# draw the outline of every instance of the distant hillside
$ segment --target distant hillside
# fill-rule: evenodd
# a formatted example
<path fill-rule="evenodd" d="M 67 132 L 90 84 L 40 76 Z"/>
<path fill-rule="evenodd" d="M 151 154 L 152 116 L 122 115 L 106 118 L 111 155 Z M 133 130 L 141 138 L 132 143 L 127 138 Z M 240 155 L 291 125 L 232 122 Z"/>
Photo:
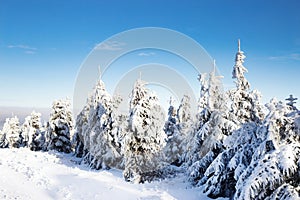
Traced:
<path fill-rule="evenodd" d="M 5 122 L 5 119 L 9 117 L 16 116 L 19 118 L 21 124 L 23 123 L 26 116 L 30 115 L 30 114 L 33 110 L 42 114 L 42 122 L 47 121 L 48 121 L 50 112 L 50 108 L 33 108 L 15 107 L 0 107 L 0 129 L 1 131 Z"/>

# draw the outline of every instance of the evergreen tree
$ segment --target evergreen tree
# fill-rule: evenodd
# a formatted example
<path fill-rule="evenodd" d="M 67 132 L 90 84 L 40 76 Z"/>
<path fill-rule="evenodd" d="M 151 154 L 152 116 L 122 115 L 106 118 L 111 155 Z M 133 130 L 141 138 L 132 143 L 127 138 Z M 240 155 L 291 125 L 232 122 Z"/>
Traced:
<path fill-rule="evenodd" d="M 122 100 L 119 96 L 111 97 L 107 92 L 104 84 L 102 80 L 98 80 L 92 93 L 87 100 L 87 103 L 83 109 L 77 117 L 76 130 L 73 140 L 75 144 L 75 155 L 78 157 L 83 157 L 85 162 L 87 162 L 92 168 L 99 169 L 103 168 L 105 169 L 113 167 L 116 168 L 122 168 L 122 161 L 120 136 L 124 130 L 123 123 L 124 118 L 120 115 L 118 115 L 117 110 L 119 105 Z"/>
<path fill-rule="evenodd" d="M 83 109 L 82 110 L 77 116 L 76 119 L 75 130 L 74 135 L 72 139 L 72 143 L 74 144 L 75 148 L 75 156 L 80 158 L 84 157 L 88 154 L 89 150 L 89 133 L 87 132 L 89 128 L 89 116 L 90 108 L 93 106 L 92 101 L 92 95 L 89 95 L 88 99 L 87 97 L 87 102 Z M 87 141 L 88 139 L 88 143 Z"/>
<path fill-rule="evenodd" d="M 235 64 L 233 70 L 232 77 L 237 80 L 235 81 L 236 85 L 236 88 L 229 91 L 229 95 L 232 101 L 231 112 L 235 118 L 236 123 L 239 124 L 247 122 L 251 122 L 260 123 L 263 118 L 262 106 L 260 104 L 260 94 L 256 91 L 249 92 L 250 87 L 249 83 L 245 77 L 244 73 L 249 71 L 243 65 L 245 57 L 244 53 L 240 48 L 240 39 L 238 42 L 238 52 L 236 53 Z"/>
<path fill-rule="evenodd" d="M 7 118 L 2 130 L 0 141 L 0 147 L 3 148 L 7 148 L 7 147 L 11 148 L 15 147 L 16 148 L 23 146 L 23 138 L 22 134 L 20 130 L 19 123 L 19 119 L 15 116 L 16 117 L 8 118 Z"/>
<path fill-rule="evenodd" d="M 297 119 L 299 119 L 299 113 L 294 111 L 290 111 L 283 103 L 273 99 L 270 103 L 266 105 L 269 110 L 269 113 L 260 129 L 256 132 L 257 142 L 252 151 L 248 153 L 249 164 L 236 177 L 237 182 L 236 187 L 237 190 L 234 199 L 300 199 L 299 190 L 300 178 L 299 171 L 300 141 L 299 132 L 297 132 Z"/>
<path fill-rule="evenodd" d="M 24 140 L 25 146 L 29 147 L 31 150 L 36 151 L 42 150 L 44 146 L 45 140 L 45 135 L 44 137 L 45 132 L 43 129 L 41 122 L 41 114 L 34 111 L 33 111 L 30 116 L 26 117 L 21 129 L 24 136 Z"/>
<path fill-rule="evenodd" d="M 193 138 L 193 120 L 191 110 L 190 98 L 188 95 L 184 95 L 181 100 L 179 107 L 177 111 L 178 125 L 178 129 L 179 133 L 177 134 L 177 138 L 174 140 L 181 141 L 178 147 L 179 152 L 181 152 L 181 157 L 177 163 L 178 165 L 183 163 L 186 159 L 187 155 L 190 151 L 192 147 L 191 142 Z"/>
<path fill-rule="evenodd" d="M 151 93 L 145 86 L 145 82 L 141 80 L 137 80 L 132 91 L 130 103 L 129 128 L 128 132 L 124 139 L 125 169 L 123 173 L 125 180 L 137 183 L 141 183 L 146 181 L 150 181 L 154 178 L 160 176 L 162 165 L 162 157 L 161 152 L 165 143 L 165 134 L 163 130 L 164 124 L 164 113 L 162 107 L 159 105 L 157 97 Z"/>
<path fill-rule="evenodd" d="M 63 152 L 68 153 L 72 152 L 72 148 L 70 138 L 71 134 L 73 130 L 73 119 L 71 110 L 70 106 L 70 102 L 67 98 L 66 100 L 58 100 L 54 101 L 52 106 L 52 110 L 50 114 L 49 125 L 47 132 L 47 142 L 46 144 L 47 150 L 56 150 L 60 152 Z"/>
<path fill-rule="evenodd" d="M 289 98 L 285 99 L 287 102 L 286 104 L 292 109 L 295 110 L 297 110 L 296 106 L 295 108 L 296 100 L 298 100 L 298 98 L 294 98 L 293 95 L 290 95 Z"/>
<path fill-rule="evenodd" d="M 168 119 L 165 124 L 164 129 L 165 132 L 167 136 L 167 141 L 166 145 L 164 149 L 164 153 L 166 160 L 167 163 L 172 164 L 178 165 L 181 161 L 180 160 L 183 152 L 182 147 L 183 138 L 179 131 L 177 114 L 176 110 L 173 105 L 173 101 L 171 97 L 169 103 L 168 115 Z"/>
<path fill-rule="evenodd" d="M 164 130 L 168 137 L 170 137 L 176 132 L 178 128 L 177 126 L 178 122 L 176 110 L 173 105 L 173 100 L 171 96 L 170 98 L 168 112 L 168 118 L 165 124 L 164 129 Z"/>
<path fill-rule="evenodd" d="M 117 110 L 118 105 L 121 100 L 119 99 L 114 100 L 110 95 L 106 92 L 104 84 L 101 80 L 99 80 L 95 92 L 94 101 L 96 102 L 95 107 L 90 108 L 89 123 L 91 132 L 90 133 L 90 149 L 91 161 L 90 165 L 94 168 L 99 169 L 103 168 L 105 169 L 113 167 L 116 168 L 122 168 L 122 164 L 121 145 L 119 141 L 118 136 L 120 129 L 118 129 L 117 116 Z"/>
<path fill-rule="evenodd" d="M 234 123 L 229 120 L 228 121 L 226 101 L 225 96 L 222 90 L 221 83 L 221 76 L 215 76 L 215 70 L 210 73 L 208 83 L 207 94 L 207 110 L 203 111 L 209 114 L 199 116 L 203 116 L 201 123 L 203 123 L 194 138 L 195 142 L 192 151 L 191 149 L 192 154 L 189 158 L 192 164 L 189 168 L 190 178 L 195 185 L 208 184 L 210 187 L 210 182 L 216 183 L 215 182 L 213 175 L 209 180 L 206 176 L 207 170 L 212 167 L 214 160 L 225 150 L 224 145 L 224 141 L 229 134 L 236 128 Z M 229 180 L 218 179 L 220 185 Z"/>
<path fill-rule="evenodd" d="M 220 197 L 234 197 L 237 179 L 250 163 L 252 158 L 252 154 L 258 146 L 260 140 L 256 137 L 256 133 L 263 117 L 262 108 L 260 101 L 260 94 L 256 91 L 249 91 L 250 86 L 249 82 L 245 79 L 244 74 L 247 70 L 243 65 L 245 57 L 238 44 L 238 52 L 236 56 L 236 61 L 233 72 L 233 76 L 236 80 L 236 89 L 230 90 L 229 95 L 232 101 L 231 108 L 231 112 L 227 114 L 225 102 L 222 93 L 219 92 L 213 84 L 213 87 L 209 86 L 208 95 L 209 97 L 207 103 L 210 115 L 209 120 L 199 129 L 196 141 L 200 141 L 195 146 L 198 151 L 193 161 L 197 160 L 190 168 L 190 178 L 195 185 L 204 185 L 204 191 L 208 196 L 213 198 Z M 210 76 L 209 85 L 211 85 L 212 80 L 214 76 Z"/>
<path fill-rule="evenodd" d="M 198 79 L 200 83 L 200 97 L 198 101 L 198 112 L 196 115 L 196 120 L 194 124 L 192 132 L 192 136 L 189 140 L 189 145 L 190 147 L 185 159 L 185 163 L 189 166 L 193 163 L 200 159 L 198 155 L 199 149 L 200 151 L 201 142 L 198 137 L 199 133 L 198 133 L 205 123 L 208 122 L 210 117 L 211 113 L 208 107 L 209 93 L 209 81 L 208 77 L 206 73 L 202 73 L 204 74 L 199 74 Z"/>

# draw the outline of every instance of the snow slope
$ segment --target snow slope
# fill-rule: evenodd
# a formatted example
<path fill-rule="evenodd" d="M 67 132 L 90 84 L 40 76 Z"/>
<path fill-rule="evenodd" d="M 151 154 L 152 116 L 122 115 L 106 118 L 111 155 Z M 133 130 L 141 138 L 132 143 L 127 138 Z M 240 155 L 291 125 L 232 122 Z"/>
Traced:
<path fill-rule="evenodd" d="M 192 188 L 185 182 L 183 177 L 179 177 L 162 181 L 137 185 L 125 182 L 122 176 L 122 172 L 117 170 L 103 171 L 98 171 L 90 170 L 87 166 L 81 165 L 77 165 L 75 158 L 70 155 L 53 152 L 33 152 L 24 148 L 18 149 L 0 149 L 0 199 L 73 199 L 116 199 L 129 200 L 133 199 L 148 200 L 187 199 L 191 200 L 196 199 L 208 199 L 201 192 L 199 188 Z"/>

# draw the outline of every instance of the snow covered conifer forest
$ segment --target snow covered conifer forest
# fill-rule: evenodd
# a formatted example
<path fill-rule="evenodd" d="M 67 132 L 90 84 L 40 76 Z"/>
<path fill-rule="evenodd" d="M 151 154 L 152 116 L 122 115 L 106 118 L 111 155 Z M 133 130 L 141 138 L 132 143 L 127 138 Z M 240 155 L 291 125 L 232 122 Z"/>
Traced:
<path fill-rule="evenodd" d="M 140 79 L 136 80 L 130 95 L 128 114 L 118 113 L 118 107 L 122 101 L 128 101 L 117 96 L 113 96 L 107 92 L 104 82 L 99 78 L 87 99 L 86 104 L 74 120 L 69 99 L 57 100 L 53 103 L 49 121 L 42 125 L 41 114 L 33 111 L 21 125 L 17 116 L 7 119 L 0 133 L 0 148 L 10 148 L 15 151 L 19 148 L 27 148 L 31 150 L 44 152 L 53 151 L 69 154 L 78 161 L 76 165 L 85 165 L 94 170 L 121 170 L 125 181 L 140 184 L 183 176 L 190 186 L 197 188 L 210 198 L 217 198 L 221 197 L 238 200 L 251 199 L 300 199 L 300 112 L 295 105 L 296 98 L 291 95 L 283 102 L 273 98 L 264 106 L 261 101 L 261 94 L 256 90 L 252 88 L 246 77 L 247 69 L 244 65 L 245 57 L 239 43 L 231 75 L 237 87 L 225 92 L 221 84 L 222 76 L 217 76 L 214 70 L 208 74 L 198 74 L 200 94 L 198 104 L 197 114 L 192 117 L 190 98 L 187 94 L 183 96 L 178 107 L 174 107 L 172 97 L 169 103 L 169 108 L 166 112 L 159 103 L 158 98 L 153 91 L 147 88 L 147 83 Z"/>

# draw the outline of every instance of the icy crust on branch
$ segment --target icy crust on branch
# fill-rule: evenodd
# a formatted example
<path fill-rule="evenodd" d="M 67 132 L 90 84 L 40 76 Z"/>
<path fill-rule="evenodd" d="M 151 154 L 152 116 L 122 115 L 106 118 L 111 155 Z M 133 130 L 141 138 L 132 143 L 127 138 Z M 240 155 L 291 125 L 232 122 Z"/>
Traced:
<path fill-rule="evenodd" d="M 86 105 L 77 117 L 76 131 L 73 140 L 75 144 L 75 153 L 77 157 L 84 157 L 84 161 L 88 163 L 94 169 L 122 168 L 122 158 L 119 137 L 120 132 L 123 130 L 122 124 L 125 119 L 117 115 L 116 112 L 118 105 L 121 101 L 119 96 L 112 98 L 105 88 L 105 86 L 102 80 L 98 80 L 96 85 L 92 93 L 87 100 L 87 104 Z"/>
<path fill-rule="evenodd" d="M 56 150 L 60 152 L 70 153 L 72 151 L 71 140 L 70 142 L 71 133 L 73 130 L 73 122 L 72 113 L 70 107 L 70 100 L 66 99 L 67 100 L 57 100 L 53 102 L 52 109 L 50 116 L 48 129 L 46 134 L 47 140 L 47 150 Z"/>
<path fill-rule="evenodd" d="M 123 173 L 125 180 L 139 183 L 152 180 L 160 175 L 163 163 L 162 150 L 165 144 L 166 135 L 163 130 L 164 126 L 164 112 L 161 106 L 159 105 L 157 97 L 148 90 L 145 86 L 145 82 L 141 80 L 137 80 L 131 94 L 129 121 L 129 129 L 124 139 L 124 144 L 123 149 L 125 160 L 125 169 Z"/>
<path fill-rule="evenodd" d="M 22 146 L 23 144 L 23 137 L 21 133 L 19 123 L 19 119 L 15 116 L 16 117 L 8 118 L 7 118 L 5 122 L 2 130 L 0 133 L 0 148 L 13 148 L 13 147 L 17 148 Z"/>

